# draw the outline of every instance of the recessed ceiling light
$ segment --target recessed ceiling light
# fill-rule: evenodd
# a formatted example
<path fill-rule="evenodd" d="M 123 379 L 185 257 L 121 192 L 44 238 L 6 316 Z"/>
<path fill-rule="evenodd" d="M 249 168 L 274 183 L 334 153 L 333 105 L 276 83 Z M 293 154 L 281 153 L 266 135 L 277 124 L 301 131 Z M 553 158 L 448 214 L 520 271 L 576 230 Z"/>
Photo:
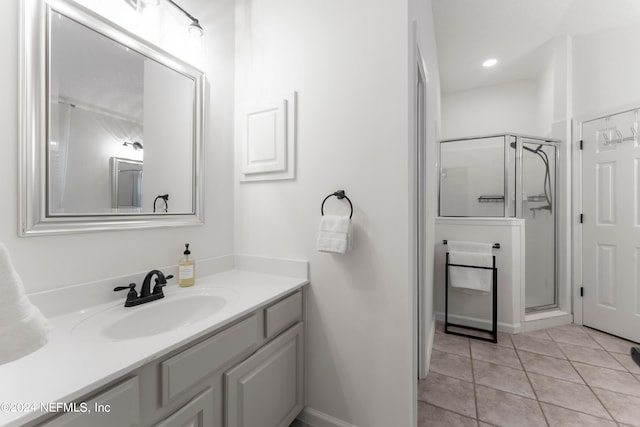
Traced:
<path fill-rule="evenodd" d="M 482 63 L 483 67 L 491 67 L 497 64 L 497 59 L 493 58 L 489 59 L 488 59 Z"/>

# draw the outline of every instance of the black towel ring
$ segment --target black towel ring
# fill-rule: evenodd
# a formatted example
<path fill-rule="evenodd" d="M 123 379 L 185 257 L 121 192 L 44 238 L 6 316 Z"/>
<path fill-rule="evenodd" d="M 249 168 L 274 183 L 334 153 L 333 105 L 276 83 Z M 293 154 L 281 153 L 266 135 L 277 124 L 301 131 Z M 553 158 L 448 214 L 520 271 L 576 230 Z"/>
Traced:
<path fill-rule="evenodd" d="M 352 218 L 353 212 L 353 206 L 350 200 L 346 195 L 344 190 L 339 190 L 325 197 L 321 205 L 321 215 L 324 215 L 323 209 L 325 201 L 328 199 L 333 196 L 337 197 L 339 199 L 345 199 L 348 201 L 351 210 L 349 218 Z"/>

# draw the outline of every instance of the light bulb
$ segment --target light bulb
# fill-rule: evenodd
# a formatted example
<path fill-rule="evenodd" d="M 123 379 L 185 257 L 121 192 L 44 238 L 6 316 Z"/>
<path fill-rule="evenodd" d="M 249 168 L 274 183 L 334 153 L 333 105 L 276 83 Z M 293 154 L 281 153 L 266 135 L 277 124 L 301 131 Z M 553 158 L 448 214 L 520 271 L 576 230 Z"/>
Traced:
<path fill-rule="evenodd" d="M 194 20 L 189 26 L 188 30 L 190 35 L 194 36 L 195 37 L 202 37 L 204 32 L 202 27 L 200 26 L 198 20 Z"/>
<path fill-rule="evenodd" d="M 487 67 L 485 68 L 491 67 L 497 64 L 497 59 L 493 58 L 491 58 L 486 60 L 482 63 L 483 67 Z"/>

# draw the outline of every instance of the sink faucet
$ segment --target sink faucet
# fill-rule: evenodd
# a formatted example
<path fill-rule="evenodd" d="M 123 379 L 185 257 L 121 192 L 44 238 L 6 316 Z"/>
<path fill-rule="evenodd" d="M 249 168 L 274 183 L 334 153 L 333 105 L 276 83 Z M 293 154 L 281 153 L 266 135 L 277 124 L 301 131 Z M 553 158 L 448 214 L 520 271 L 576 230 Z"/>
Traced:
<path fill-rule="evenodd" d="M 129 307 L 138 305 L 153 301 L 164 297 L 162 288 L 167 285 L 166 280 L 172 278 L 173 275 L 164 276 L 162 272 L 158 270 L 151 270 L 144 278 L 139 297 L 135 289 L 136 284 L 132 283 L 127 286 L 121 286 L 114 288 L 114 291 L 129 290 L 125 303 L 125 307 Z M 152 292 L 150 288 L 151 280 L 156 275 L 155 284 Z"/>
<path fill-rule="evenodd" d="M 169 279 L 173 277 L 172 275 L 165 277 L 161 271 L 157 270 L 151 270 L 145 277 L 143 281 L 142 287 L 140 293 L 140 298 L 145 298 L 151 295 L 163 294 L 162 289 L 166 284 L 166 279 Z M 151 286 L 151 280 L 155 274 L 157 277 L 155 280 L 155 285 L 153 289 L 153 293 L 151 293 L 150 284 Z"/>

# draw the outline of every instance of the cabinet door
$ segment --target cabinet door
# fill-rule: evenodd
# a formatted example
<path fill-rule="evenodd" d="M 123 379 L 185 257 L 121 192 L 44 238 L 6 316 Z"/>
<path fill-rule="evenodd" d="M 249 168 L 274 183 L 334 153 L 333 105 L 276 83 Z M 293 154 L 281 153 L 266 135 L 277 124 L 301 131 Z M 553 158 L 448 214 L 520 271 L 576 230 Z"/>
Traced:
<path fill-rule="evenodd" d="M 226 410 L 225 427 L 288 427 L 302 409 L 304 404 L 304 390 L 303 323 L 298 323 L 258 351 L 252 356 L 229 371 L 225 375 L 225 402 Z"/>
<path fill-rule="evenodd" d="M 208 389 L 193 399 L 188 403 L 166 419 L 155 425 L 155 427 L 213 427 L 213 393 L 211 388 Z"/>

